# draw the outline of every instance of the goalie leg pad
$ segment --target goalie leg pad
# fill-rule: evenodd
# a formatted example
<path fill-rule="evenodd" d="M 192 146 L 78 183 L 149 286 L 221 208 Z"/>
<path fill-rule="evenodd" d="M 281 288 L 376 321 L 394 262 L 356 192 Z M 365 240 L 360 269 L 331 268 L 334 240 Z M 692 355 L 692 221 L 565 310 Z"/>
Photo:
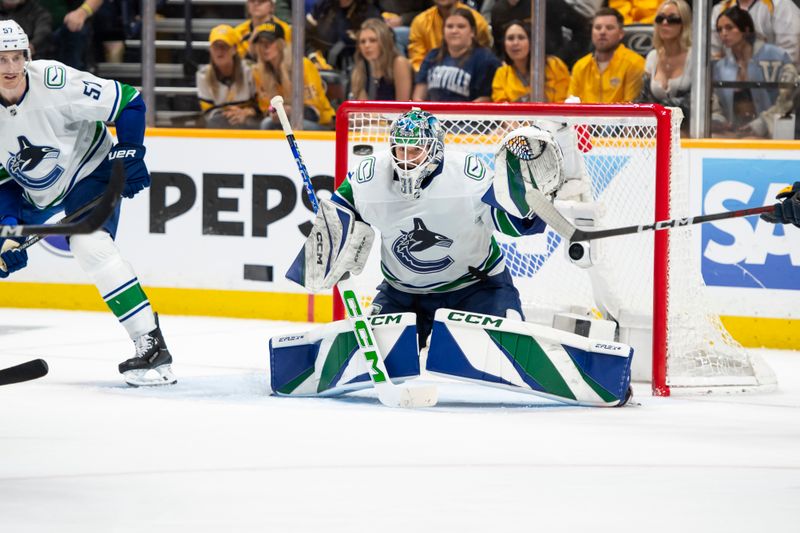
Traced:
<path fill-rule="evenodd" d="M 493 316 L 441 308 L 436 314 L 426 368 L 430 372 L 461 380 L 532 394 L 575 405 L 614 407 L 623 404 L 627 399 L 633 350 L 630 346 L 616 342 L 595 340 L 539 325 Z"/>
<path fill-rule="evenodd" d="M 277 336 L 270 339 L 268 374 L 271 393 L 283 396 L 332 396 L 372 387 L 364 358 L 358 354 L 358 346 L 349 321 L 343 320 L 330 323 L 308 332 Z M 376 315 L 369 317 L 378 346 L 385 357 L 386 368 L 392 381 L 398 383 L 419 376 L 420 368 L 416 337 L 416 317 L 414 313 Z"/>
<path fill-rule="evenodd" d="M 314 293 L 330 289 L 347 273 L 357 275 L 362 271 L 368 257 L 374 238 L 374 232 L 369 225 L 356 220 L 353 212 L 328 200 L 323 200 L 319 205 L 319 209 L 311 231 L 303 247 L 287 272 L 286 277 Z"/>

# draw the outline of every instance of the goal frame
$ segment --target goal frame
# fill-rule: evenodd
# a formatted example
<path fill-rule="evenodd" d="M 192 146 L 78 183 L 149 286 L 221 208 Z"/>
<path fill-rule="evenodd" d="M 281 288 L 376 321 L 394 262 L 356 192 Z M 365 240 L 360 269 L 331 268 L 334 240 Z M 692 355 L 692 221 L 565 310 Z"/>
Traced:
<path fill-rule="evenodd" d="M 583 115 L 607 118 L 645 117 L 654 119 L 656 124 L 655 169 L 655 220 L 670 220 L 670 179 L 672 168 L 671 148 L 673 143 L 671 122 L 672 110 L 659 104 L 610 104 L 494 103 L 371 101 L 346 101 L 336 110 L 335 187 L 345 179 L 348 171 L 348 151 L 349 115 L 356 112 L 363 113 L 375 112 L 394 113 L 403 113 L 414 107 L 436 114 L 443 112 L 462 114 L 473 112 L 513 118 L 521 113 L 528 115 Z M 669 283 L 668 271 L 669 251 L 669 240 L 667 231 L 657 231 L 654 236 L 652 354 L 652 391 L 655 396 L 670 396 L 670 388 L 667 382 L 667 322 Z M 333 320 L 343 319 L 345 315 L 341 299 L 334 297 Z"/>

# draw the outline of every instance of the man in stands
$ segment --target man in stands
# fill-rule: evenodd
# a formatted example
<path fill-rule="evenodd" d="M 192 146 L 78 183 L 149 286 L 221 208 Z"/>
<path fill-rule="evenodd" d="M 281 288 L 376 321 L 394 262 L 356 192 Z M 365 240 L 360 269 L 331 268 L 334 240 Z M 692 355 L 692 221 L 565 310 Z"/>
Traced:
<path fill-rule="evenodd" d="M 645 63 L 644 58 L 621 43 L 624 36 L 623 16 L 613 8 L 601 8 L 595 15 L 592 22 L 592 42 L 596 51 L 583 57 L 574 65 L 568 95 L 579 97 L 583 103 L 612 103 L 633 102 L 640 94 Z"/>

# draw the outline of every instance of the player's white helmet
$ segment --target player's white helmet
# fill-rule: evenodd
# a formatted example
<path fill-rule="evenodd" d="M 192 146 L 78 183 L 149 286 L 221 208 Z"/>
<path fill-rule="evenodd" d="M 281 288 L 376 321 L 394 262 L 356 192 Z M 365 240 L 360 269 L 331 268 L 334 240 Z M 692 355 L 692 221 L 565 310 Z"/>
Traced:
<path fill-rule="evenodd" d="M 419 198 L 423 180 L 438 168 L 444 157 L 444 140 L 445 132 L 439 120 L 430 113 L 414 108 L 396 119 L 392 124 L 390 130 L 390 146 L 392 157 L 392 164 L 400 182 L 401 195 L 409 199 Z"/>
<path fill-rule="evenodd" d="M 27 66 L 27 61 L 31 60 L 29 45 L 29 39 L 25 32 L 19 24 L 12 20 L 2 20 L 0 23 L 0 52 L 7 51 L 13 51 L 20 50 L 24 52 Z"/>

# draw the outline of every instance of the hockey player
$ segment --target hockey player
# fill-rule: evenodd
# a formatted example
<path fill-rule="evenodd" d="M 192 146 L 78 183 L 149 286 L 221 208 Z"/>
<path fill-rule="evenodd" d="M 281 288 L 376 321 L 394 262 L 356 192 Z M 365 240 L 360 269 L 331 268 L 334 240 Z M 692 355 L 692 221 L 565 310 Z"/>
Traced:
<path fill-rule="evenodd" d="M 0 21 L 0 155 L 0 214 L 0 224 L 41 224 L 61 210 L 70 215 L 102 194 L 110 178 L 112 159 L 123 159 L 127 181 L 122 195 L 130 199 L 150 184 L 150 176 L 144 161 L 145 149 L 143 145 L 145 105 L 137 90 L 130 86 L 79 71 L 58 62 L 43 60 L 31 61 L 27 35 L 15 21 Z M 122 257 L 114 242 L 120 214 L 119 206 L 100 231 L 84 235 L 74 235 L 69 238 L 70 250 L 134 342 L 135 356 L 121 363 L 119 369 L 130 386 L 176 383 L 171 370 L 172 359 L 150 304 L 132 268 Z M 27 266 L 27 252 L 13 239 L 0 239 L 0 279 Z M 119 142 L 115 145 L 104 122 L 115 122 Z M 151 369 L 158 373 L 157 380 L 145 376 Z"/>
<path fill-rule="evenodd" d="M 388 150 L 359 160 L 329 201 L 321 201 L 309 238 L 286 276 L 314 292 L 329 288 L 347 273 L 360 273 L 373 239 L 373 227 L 380 231 L 381 268 L 384 277 L 369 312 L 380 320 L 372 325 L 399 324 L 399 313 L 415 313 L 418 347 L 429 345 L 425 369 L 442 376 L 539 395 L 573 404 L 605 406 L 623 405 L 628 401 L 632 348 L 616 342 L 583 337 L 570 332 L 523 322 L 520 296 L 505 265 L 504 253 L 494 238 L 495 230 L 516 237 L 543 232 L 545 224 L 531 208 L 533 196 L 584 201 L 585 190 L 574 129 L 540 120 L 539 126 L 520 127 L 507 134 L 496 149 L 494 176 L 475 154 L 445 150 L 443 129 L 436 116 L 414 108 L 391 123 Z M 346 392 L 369 383 L 353 365 L 341 327 L 334 322 L 330 331 L 272 338 L 270 345 L 270 390 L 282 395 L 326 395 Z M 386 342 L 386 368 L 391 378 L 418 375 L 420 366 L 411 367 L 408 347 L 398 348 L 405 334 L 395 335 L 394 341 Z M 352 331 L 358 337 L 366 334 L 356 324 Z"/>
<path fill-rule="evenodd" d="M 444 129 L 438 120 L 428 112 L 413 109 L 397 119 L 391 126 L 389 151 L 362 159 L 335 192 L 332 201 L 354 212 L 358 219 L 380 231 L 381 266 L 384 277 L 371 308 L 372 313 L 416 312 L 420 346 L 425 346 L 436 310 L 443 307 L 523 320 L 519 294 L 505 265 L 503 253 L 493 235 L 496 230 L 515 237 L 543 232 L 545 225 L 538 217 L 518 218 L 499 208 L 495 200 L 492 175 L 476 155 L 456 151 L 444 153 Z M 560 172 L 553 172 L 549 178 L 554 192 L 560 182 Z M 560 157 L 560 149 L 550 142 L 548 155 Z M 324 284 L 328 286 L 337 280 L 329 277 Z M 306 278 L 307 285 L 316 281 Z"/>
<path fill-rule="evenodd" d="M 791 223 L 800 228 L 800 181 L 793 183 L 793 186 L 788 186 L 781 190 L 776 197 L 781 202 L 774 205 L 774 210 L 772 213 L 762 214 L 761 218 L 771 223 L 780 223 L 787 224 Z"/>

